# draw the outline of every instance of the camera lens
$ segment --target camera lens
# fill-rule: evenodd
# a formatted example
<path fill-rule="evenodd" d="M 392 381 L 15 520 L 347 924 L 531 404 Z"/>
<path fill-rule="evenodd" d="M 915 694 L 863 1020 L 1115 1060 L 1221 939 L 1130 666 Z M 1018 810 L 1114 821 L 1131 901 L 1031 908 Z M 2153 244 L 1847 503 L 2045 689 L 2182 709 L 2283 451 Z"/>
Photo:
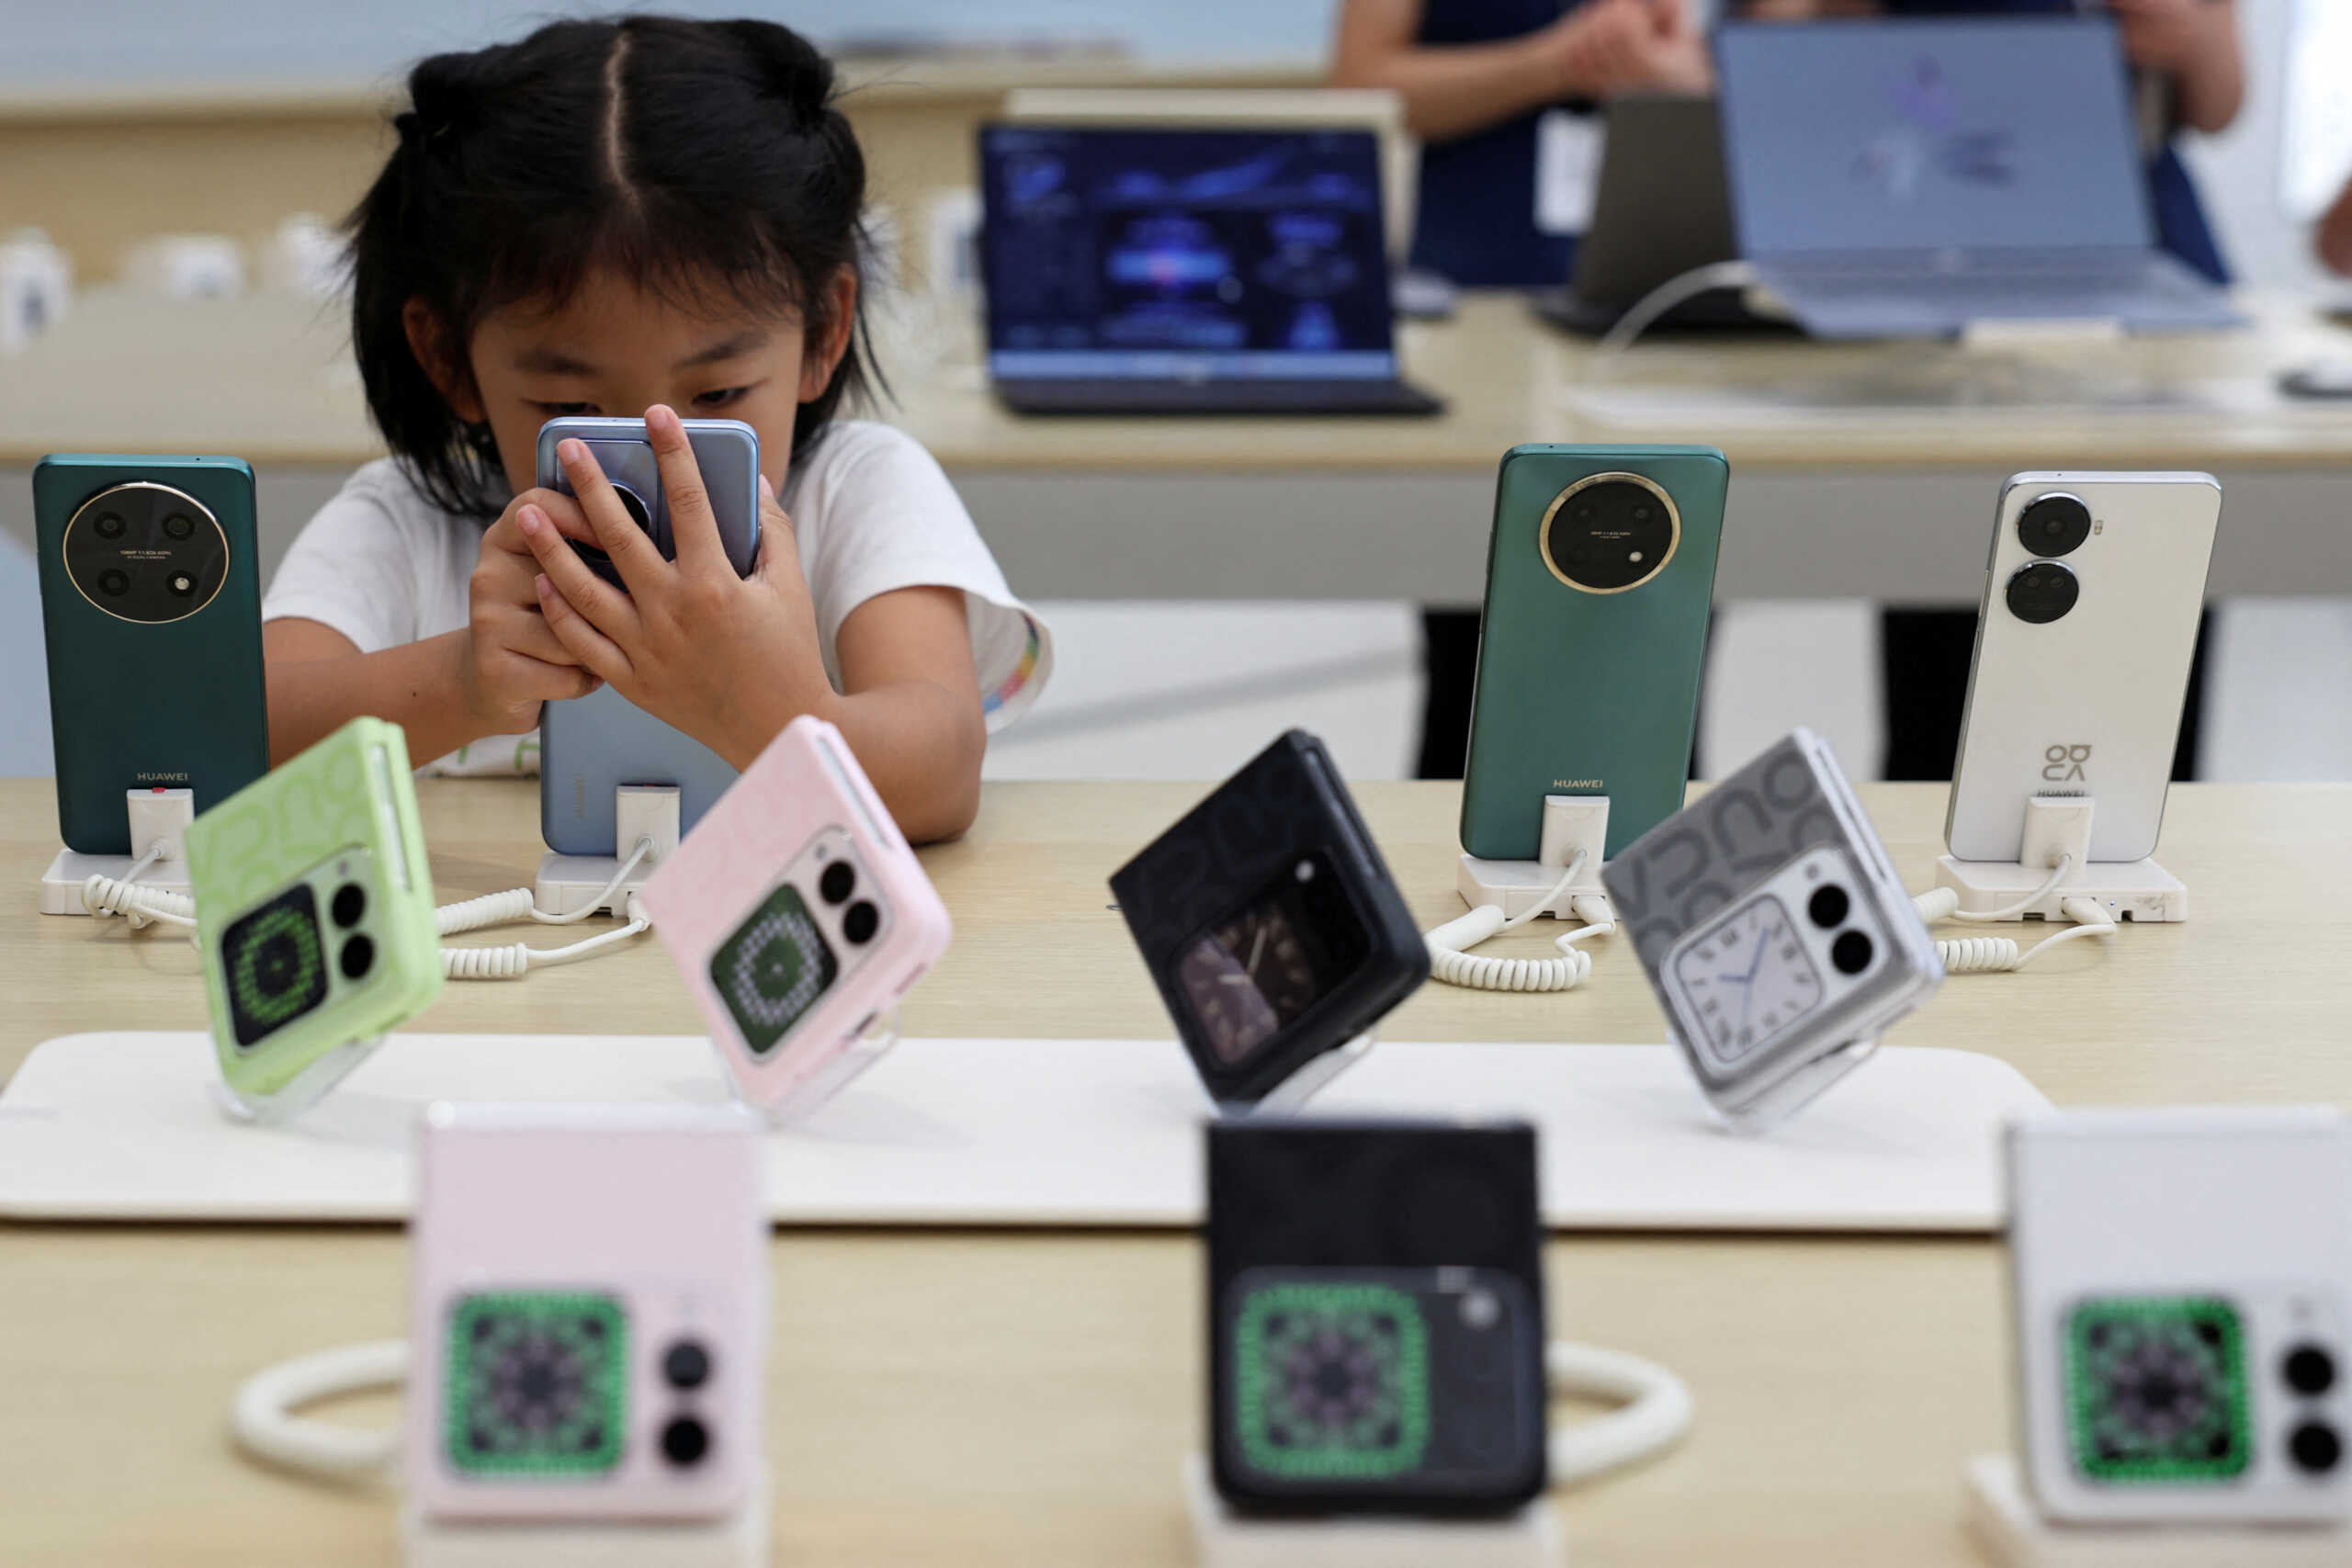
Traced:
<path fill-rule="evenodd" d="M 120 514 L 109 512 L 101 513 L 94 520 L 94 530 L 100 538 L 110 541 L 120 540 L 127 533 L 127 522 Z"/>
<path fill-rule="evenodd" d="M 175 513 L 166 515 L 162 522 L 163 532 L 170 539 L 175 541 L 185 541 L 192 537 L 195 532 L 195 525 L 192 519 L 183 513 Z"/>
<path fill-rule="evenodd" d="M 650 512 L 645 501 L 631 489 L 616 484 L 613 488 L 623 507 L 636 525 L 641 529 L 651 532 Z"/>
<path fill-rule="evenodd" d="M 345 930 L 354 926 L 363 918 L 367 906 L 367 896 L 364 888 L 359 884 L 352 883 L 340 886 L 331 901 L 331 913 L 335 925 Z"/>
<path fill-rule="evenodd" d="M 670 1346 L 663 1357 L 662 1372 L 665 1380 L 672 1387 L 684 1391 L 689 1391 L 699 1387 L 707 1381 L 711 1368 L 710 1355 L 698 1341 L 684 1338 Z"/>
<path fill-rule="evenodd" d="M 2040 497 L 2027 506 L 2019 515 L 2017 531 L 2023 546 L 2040 557 L 2053 558 L 2069 554 L 2088 538 L 2093 522 L 2087 507 L 2081 500 L 2070 494 L 2053 493 Z"/>
<path fill-rule="evenodd" d="M 2041 561 L 2024 566 L 2010 578 L 2005 592 L 2005 601 L 2010 612 L 2023 621 L 2035 625 L 2048 624 L 2064 616 L 2075 607 L 2080 593 L 2079 581 L 2069 569 L 2056 561 Z"/>
<path fill-rule="evenodd" d="M 1833 884 L 1817 888 L 1808 902 L 1808 915 L 1816 926 L 1825 929 L 1835 928 L 1844 921 L 1849 909 L 1849 900 L 1846 891 Z"/>
<path fill-rule="evenodd" d="M 1567 585 L 1594 592 L 1614 592 L 1636 586 L 1660 571 L 1675 552 L 1679 529 L 1671 506 L 1652 485 L 1629 476 L 1610 476 L 1589 481 L 1570 498 L 1556 501 L 1544 525 L 1539 542 L 1552 573 Z"/>
<path fill-rule="evenodd" d="M 2296 1465 L 2306 1472 L 2319 1475 L 2335 1470 L 2342 1459 L 2343 1448 L 2342 1438 L 2334 1427 L 2313 1420 L 2299 1426 L 2290 1437 L 2290 1450 Z"/>
<path fill-rule="evenodd" d="M 109 596 L 119 597 L 127 593 L 131 582 L 128 573 L 119 569 L 107 569 L 100 573 L 97 580 L 101 591 Z"/>
<path fill-rule="evenodd" d="M 2327 1351 L 2316 1346 L 2307 1344 L 2290 1350 L 2283 1364 L 2283 1375 L 2290 1387 L 2299 1393 L 2310 1397 L 2324 1395 L 2334 1386 L 2336 1376 L 2335 1363 Z"/>
<path fill-rule="evenodd" d="M 339 957 L 339 967 L 345 979 L 356 982 L 365 977 L 373 966 L 373 942 L 365 934 L 353 936 L 342 948 Z"/>
<path fill-rule="evenodd" d="M 660 1439 L 662 1454 L 673 1465 L 689 1467 L 699 1463 L 707 1454 L 710 1445 L 708 1430 L 701 1420 L 690 1416 L 683 1416 L 671 1420 L 662 1429 Z"/>
<path fill-rule="evenodd" d="M 880 915 L 875 905 L 865 900 L 850 906 L 843 918 L 842 931 L 845 938 L 854 944 L 862 944 L 871 940 L 878 928 Z"/>
<path fill-rule="evenodd" d="M 1851 976 L 1859 974 L 1868 967 L 1874 953 L 1874 945 L 1867 934 L 1859 931 L 1849 931 L 1838 936 L 1833 943 L 1831 951 L 1832 962 L 1840 973 Z"/>
<path fill-rule="evenodd" d="M 825 901 L 831 905 L 839 905 L 849 897 L 855 886 L 855 874 L 853 866 L 844 862 L 837 862 L 826 867 L 820 879 L 820 891 Z"/>

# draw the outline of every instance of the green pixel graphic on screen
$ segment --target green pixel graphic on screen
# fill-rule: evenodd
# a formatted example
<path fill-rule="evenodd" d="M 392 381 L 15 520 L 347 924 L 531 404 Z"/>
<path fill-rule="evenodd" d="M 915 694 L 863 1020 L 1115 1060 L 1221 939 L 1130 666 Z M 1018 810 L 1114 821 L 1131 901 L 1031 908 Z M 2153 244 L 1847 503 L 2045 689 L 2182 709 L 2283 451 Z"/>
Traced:
<path fill-rule="evenodd" d="M 1246 1462 L 1267 1474 L 1295 1479 L 1379 1480 L 1412 1472 L 1422 1462 L 1430 1434 L 1430 1386 L 1427 1326 L 1414 1297 L 1390 1286 L 1361 1282 L 1276 1282 L 1252 1289 L 1238 1307 L 1233 1343 L 1237 1435 Z"/>
<path fill-rule="evenodd" d="M 469 1475 L 557 1479 L 592 1476 L 611 1471 L 620 1461 L 627 1429 L 628 1375 L 628 1323 L 624 1310 L 611 1296 L 571 1292 L 512 1292 L 470 1295 L 460 1300 L 449 1319 L 444 1442 L 451 1465 Z"/>
<path fill-rule="evenodd" d="M 2252 1461 L 2252 1444 L 2244 1330 L 2237 1312 L 2226 1300 L 2206 1297 L 2094 1299 L 2075 1307 L 2067 1318 L 2064 1339 L 2066 1409 L 2071 1449 L 2078 1470 L 2089 1480 L 2126 1484 L 2224 1483 L 2245 1473 Z"/>
<path fill-rule="evenodd" d="M 788 884 L 776 888 L 727 939 L 710 959 L 709 976 L 751 1052 L 758 1055 L 771 1050 L 828 990 L 838 974 L 837 962 L 798 892 Z"/>
<path fill-rule="evenodd" d="M 299 884 L 232 924 L 221 937 L 233 1034 L 240 1046 L 248 1046 L 316 1007 L 325 997 L 327 986 L 317 921 L 315 897 L 307 883 Z"/>

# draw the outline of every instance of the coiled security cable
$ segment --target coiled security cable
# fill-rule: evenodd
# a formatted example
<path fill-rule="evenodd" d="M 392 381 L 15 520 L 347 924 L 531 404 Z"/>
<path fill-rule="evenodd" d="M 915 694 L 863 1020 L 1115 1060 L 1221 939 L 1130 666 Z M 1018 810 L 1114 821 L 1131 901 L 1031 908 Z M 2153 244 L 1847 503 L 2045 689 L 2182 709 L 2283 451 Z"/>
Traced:
<path fill-rule="evenodd" d="M 2085 896 L 2063 898 L 2060 909 L 2075 924 L 2045 938 L 2029 949 L 2021 950 L 2018 942 L 2006 936 L 1938 940 L 1936 949 L 1948 973 L 2007 973 L 2020 970 L 2041 954 L 2064 942 L 2088 937 L 2109 937 L 2118 931 L 2117 923 L 2097 901 Z"/>
<path fill-rule="evenodd" d="M 624 943 L 650 928 L 650 921 L 633 892 L 626 898 L 627 925 L 617 930 L 560 948 L 537 949 L 520 942 L 489 947 L 445 947 L 440 951 L 444 975 L 448 979 L 518 979 L 533 969 L 578 962 Z M 576 923 L 600 911 L 655 847 L 652 838 L 641 838 L 605 886 L 582 907 L 559 915 L 538 910 L 532 889 L 515 888 L 444 906 L 436 910 L 436 928 L 443 936 L 528 919 L 549 926 Z"/>
<path fill-rule="evenodd" d="M 118 879 L 93 873 L 82 885 L 83 908 L 91 914 L 119 914 L 126 917 L 136 930 L 154 921 L 187 929 L 195 925 L 194 901 L 188 895 L 140 885 L 137 880 L 152 867 L 168 858 L 168 841 L 159 839 Z"/>
<path fill-rule="evenodd" d="M 1679 1442 L 1692 1424 L 1696 1407 L 1686 1385 L 1668 1369 L 1633 1355 L 1577 1343 L 1554 1341 L 1544 1350 L 1550 1393 L 1620 1403 L 1622 1407 L 1601 1416 L 1552 1431 L 1547 1450 L 1552 1484 L 1573 1484 L 1653 1457 Z"/>
<path fill-rule="evenodd" d="M 1580 850 L 1551 890 L 1521 915 L 1507 919 L 1499 906 L 1484 905 L 1425 934 L 1433 979 L 1466 988 L 1518 992 L 1558 992 L 1575 988 L 1591 973 L 1592 956 L 1575 943 L 1615 931 L 1614 913 L 1604 896 L 1588 894 L 1568 897 L 1568 890 L 1579 878 L 1589 857 Z M 1508 959 L 1474 954 L 1466 950 L 1556 910 L 1564 898 L 1568 898 L 1568 913 L 1587 923 L 1580 929 L 1555 939 L 1557 958 Z"/>

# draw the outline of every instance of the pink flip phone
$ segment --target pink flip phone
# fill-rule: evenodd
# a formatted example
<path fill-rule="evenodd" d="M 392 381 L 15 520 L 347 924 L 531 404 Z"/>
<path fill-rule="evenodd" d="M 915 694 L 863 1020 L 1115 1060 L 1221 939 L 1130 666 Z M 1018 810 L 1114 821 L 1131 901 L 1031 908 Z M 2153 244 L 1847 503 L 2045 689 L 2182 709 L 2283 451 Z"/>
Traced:
<path fill-rule="evenodd" d="M 880 1053 L 867 1032 L 944 953 L 952 934 L 947 910 L 838 730 L 821 719 L 795 718 L 727 791 L 641 890 L 657 932 L 686 981 L 739 1097 L 778 1115 L 812 1109 Z"/>
<path fill-rule="evenodd" d="M 762 1421 L 766 1371 L 767 1224 L 762 1192 L 763 1142 L 759 1120 L 740 1107 L 435 1106 L 421 1131 L 418 1203 L 411 1232 L 412 1313 L 408 1489 L 419 1511 L 435 1519 L 619 1521 L 720 1518 L 752 1499 L 765 1462 Z"/>

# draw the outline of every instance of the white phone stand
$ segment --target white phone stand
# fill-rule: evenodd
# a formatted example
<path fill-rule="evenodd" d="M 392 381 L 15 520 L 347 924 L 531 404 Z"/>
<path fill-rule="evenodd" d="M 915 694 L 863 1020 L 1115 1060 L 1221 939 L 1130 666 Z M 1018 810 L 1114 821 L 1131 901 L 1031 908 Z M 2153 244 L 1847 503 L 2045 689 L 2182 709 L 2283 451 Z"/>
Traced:
<path fill-rule="evenodd" d="M 1205 1459 L 1195 1452 L 1182 1464 L 1182 1482 L 1199 1568 L 1566 1568 L 1566 1532 L 1549 1496 L 1541 1496 L 1513 1514 L 1494 1517 L 1451 1518 L 1403 1516 L 1257 1517 L 1235 1512 L 1215 1493 Z"/>
<path fill-rule="evenodd" d="M 2187 886 L 2152 858 L 2132 862 L 2095 862 L 2088 859 L 2095 801 L 2085 797 L 2036 797 L 2027 802 L 2021 853 L 2018 862 L 1963 861 L 1948 854 L 1938 858 L 1936 886 L 1955 891 L 1961 914 L 1981 914 L 2010 908 L 2037 893 L 2064 855 L 2074 857 L 2068 874 L 2047 894 L 2007 918 L 2064 921 L 2064 900 L 2091 898 L 2117 922 L 2177 922 L 2188 919 Z"/>
<path fill-rule="evenodd" d="M 679 791 L 675 785 L 621 785 L 616 790 L 616 843 L 625 852 L 650 839 L 653 846 L 621 880 L 626 852 L 608 856 L 578 856 L 549 852 L 543 856 L 535 884 L 536 907 L 547 915 L 569 915 L 584 909 L 605 908 L 616 917 L 625 917 L 628 899 L 676 847 L 680 838 Z"/>
<path fill-rule="evenodd" d="M 1308 1062 L 1261 1099 L 1253 1102 L 1217 1102 L 1216 1108 L 1221 1117 L 1237 1120 L 1258 1116 L 1282 1116 L 1295 1112 L 1351 1066 L 1362 1061 L 1377 1043 L 1377 1030 L 1368 1030 Z"/>
<path fill-rule="evenodd" d="M 778 1128 L 788 1127 L 813 1116 L 897 1045 L 900 1039 L 898 1010 L 894 1007 L 870 1021 L 853 1043 L 775 1105 L 745 1100 L 741 1102 Z M 730 1070 L 726 1080 L 740 1092 L 740 1084 Z"/>
<path fill-rule="evenodd" d="M 1744 1137 L 1761 1136 L 1780 1126 L 1866 1062 L 1879 1048 L 1876 1037 L 1842 1043 L 1813 1058 L 1788 1074 L 1760 1096 L 1735 1110 L 1709 1101 L 1709 1109 L 1724 1130 Z"/>
<path fill-rule="evenodd" d="M 1550 895 L 1578 853 L 1585 854 L 1585 873 L 1562 895 L 1562 899 L 1603 894 L 1600 874 L 1607 840 L 1609 796 L 1551 795 L 1545 795 L 1537 860 L 1489 860 L 1465 854 L 1460 856 L 1456 888 L 1469 908 L 1499 907 L 1507 918 L 1517 918 Z"/>
<path fill-rule="evenodd" d="M 768 1487 L 763 1480 L 736 1511 L 719 1519 L 686 1521 L 492 1521 L 440 1519 L 425 1517 L 413 1504 L 403 1502 L 400 1526 L 403 1568 L 769 1568 L 771 1504 Z"/>
<path fill-rule="evenodd" d="M 2352 1562 L 2352 1526 L 2084 1525 L 2052 1522 L 2043 1518 L 2026 1491 L 2013 1456 L 2004 1453 L 1976 1456 L 1965 1468 L 1969 1527 L 2000 1568 L 2318 1568 Z"/>
<path fill-rule="evenodd" d="M 96 912 L 85 902 L 84 890 L 92 875 L 120 882 L 160 844 L 163 852 L 137 881 L 138 887 L 185 896 L 189 892 L 182 835 L 195 815 L 192 789 L 183 787 L 126 790 L 126 806 L 133 853 L 128 856 L 87 855 L 62 849 L 40 879 L 40 908 L 44 915 L 83 916 Z"/>
<path fill-rule="evenodd" d="M 242 1094 L 216 1075 L 208 1084 L 212 1101 L 224 1119 L 243 1125 L 277 1126 L 292 1122 L 325 1098 L 340 1082 L 365 1063 L 390 1036 L 379 1034 L 346 1043 L 320 1056 L 292 1078 L 277 1093 L 263 1099 Z"/>

